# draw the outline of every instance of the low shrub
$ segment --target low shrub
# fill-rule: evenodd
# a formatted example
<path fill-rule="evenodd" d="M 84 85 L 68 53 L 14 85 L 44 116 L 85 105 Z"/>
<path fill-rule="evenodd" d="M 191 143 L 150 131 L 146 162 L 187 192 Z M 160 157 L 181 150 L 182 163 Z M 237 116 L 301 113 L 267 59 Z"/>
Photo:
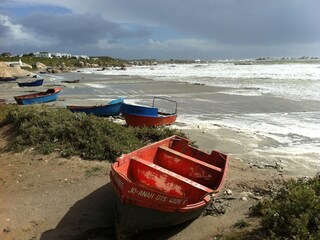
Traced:
<path fill-rule="evenodd" d="M 309 239 L 311 240 L 320 239 L 320 178 L 315 178 L 313 179 L 307 179 L 292 180 L 283 186 L 275 196 L 270 199 L 260 202 L 251 209 L 253 215 L 260 216 L 262 225 L 267 231 L 272 239 Z"/>
<path fill-rule="evenodd" d="M 107 118 L 101 118 L 90 115 L 88 116 L 82 113 L 74 113 L 62 108 L 52 108 L 36 105 L 38 106 L 18 106 L 7 113 L 4 123 L 13 123 L 16 133 L 14 138 L 10 145 L 10 149 L 17 151 L 21 151 L 28 147 L 33 146 L 40 152 L 46 154 L 58 150 L 64 156 L 78 155 L 85 159 L 96 159 L 113 161 L 122 154 L 130 152 L 152 142 L 157 141 L 175 134 L 185 137 L 183 133 L 179 131 L 165 128 L 135 128 L 123 126 L 108 120 Z"/>

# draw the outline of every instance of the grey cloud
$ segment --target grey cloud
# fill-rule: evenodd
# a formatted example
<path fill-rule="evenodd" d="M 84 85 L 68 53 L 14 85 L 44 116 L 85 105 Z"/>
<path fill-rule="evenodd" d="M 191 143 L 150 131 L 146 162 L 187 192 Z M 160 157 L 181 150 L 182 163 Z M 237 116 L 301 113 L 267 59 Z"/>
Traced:
<path fill-rule="evenodd" d="M 117 57 L 144 57 L 190 58 L 199 57 L 212 58 L 221 57 L 280 56 L 315 55 L 319 55 L 320 33 L 320 0 L 303 1 L 299 0 L 283 0 L 279 1 L 269 0 L 168 0 L 157 1 L 143 0 L 128 1 L 110 0 L 106 1 L 68 0 L 14 0 L 19 4 L 31 3 L 36 5 L 40 3 L 44 6 L 56 6 L 70 10 L 69 14 L 35 13 L 26 13 L 24 18 L 19 18 L 19 24 L 34 34 L 51 38 L 49 46 L 53 49 L 66 49 L 66 51 L 78 51 L 89 54 L 102 55 L 109 55 Z M 195 44 L 182 44 L 178 47 L 168 48 L 163 43 L 173 40 L 179 42 L 185 39 L 202 40 Z M 148 48 L 147 42 L 150 38 L 155 42 L 159 42 L 159 48 Z M 99 49 L 104 42 L 109 45 Z M 204 41 L 208 45 L 202 46 Z M 17 17 L 13 20 L 17 22 Z M 131 26 L 141 26 L 140 28 Z"/>
<path fill-rule="evenodd" d="M 128 29 L 117 23 L 103 19 L 102 16 L 90 14 L 68 14 L 34 13 L 21 19 L 20 24 L 26 28 L 31 30 L 37 34 L 52 37 L 54 40 L 64 42 L 62 43 L 70 45 L 77 44 L 94 44 L 98 42 L 98 40 L 108 38 L 115 40 L 125 38 L 145 36 L 149 35 L 149 32 L 145 29 L 140 30 Z"/>
<path fill-rule="evenodd" d="M 88 7 L 83 0 L 84 7 L 79 8 L 79 11 L 97 11 L 104 10 L 100 13 L 107 16 L 111 16 L 115 19 L 124 19 L 128 21 L 164 26 L 168 27 L 185 35 L 219 41 L 220 43 L 233 44 L 276 44 L 288 42 L 289 43 L 308 43 L 320 40 L 320 16 L 319 12 L 320 6 L 320 0 L 314 0 L 303 1 L 295 0 L 283 0 L 279 1 L 269 0 L 201 0 L 197 1 L 173 0 L 152 1 L 148 0 L 124 1 L 113 0 L 106 2 L 100 2 L 99 10 Z"/>
<path fill-rule="evenodd" d="M 3 38 L 7 36 L 8 36 L 9 31 L 10 32 L 8 27 L 6 26 L 4 26 L 0 21 L 0 37 L 4 37 Z"/>

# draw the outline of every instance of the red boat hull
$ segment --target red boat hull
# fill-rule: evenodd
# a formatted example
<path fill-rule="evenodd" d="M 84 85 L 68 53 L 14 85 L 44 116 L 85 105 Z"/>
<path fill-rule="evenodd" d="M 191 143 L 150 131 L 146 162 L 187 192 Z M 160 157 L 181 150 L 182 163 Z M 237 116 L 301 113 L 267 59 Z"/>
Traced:
<path fill-rule="evenodd" d="M 175 114 L 171 115 L 167 115 L 149 116 L 145 115 L 131 114 L 125 113 L 123 114 L 126 121 L 127 125 L 135 127 L 142 127 L 146 126 L 147 127 L 158 126 L 169 125 L 175 122 L 177 118 L 177 115 Z"/>
<path fill-rule="evenodd" d="M 119 236 L 128 236 L 144 230 L 175 225 L 189 220 L 198 217 L 210 202 L 212 198 L 221 188 L 226 175 L 228 160 L 228 156 L 222 153 L 215 151 L 209 154 L 190 146 L 188 140 L 177 136 L 171 137 L 149 145 L 118 158 L 116 162 L 112 165 L 110 176 L 116 196 L 117 231 Z M 139 216 L 143 216 L 143 221 Z"/>
<path fill-rule="evenodd" d="M 193 211 L 185 212 L 165 212 L 157 210 L 150 208 L 141 207 L 131 204 L 123 203 L 116 193 L 115 196 L 116 233 L 118 240 L 124 239 L 140 232 L 159 228 L 163 228 L 172 226 L 180 224 L 185 222 L 191 220 L 198 218 L 205 209 L 211 202 L 211 200 L 201 207 Z"/>

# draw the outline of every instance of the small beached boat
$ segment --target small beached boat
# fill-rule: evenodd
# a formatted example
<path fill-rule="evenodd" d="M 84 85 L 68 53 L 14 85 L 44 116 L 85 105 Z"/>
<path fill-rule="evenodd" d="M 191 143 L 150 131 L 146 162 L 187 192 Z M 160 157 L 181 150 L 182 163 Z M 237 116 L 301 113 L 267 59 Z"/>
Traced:
<path fill-rule="evenodd" d="M 6 99 L 0 99 L 0 105 L 2 105 L 7 104 L 7 103 Z"/>
<path fill-rule="evenodd" d="M 32 80 L 20 82 L 17 82 L 18 86 L 21 87 L 28 87 L 41 86 L 43 84 L 44 80 L 45 79 L 35 79 L 37 80 L 32 79 Z"/>
<path fill-rule="evenodd" d="M 121 112 L 124 117 L 128 126 L 141 127 L 145 126 L 148 127 L 157 126 L 161 126 L 171 124 L 175 122 L 177 117 L 177 102 L 169 99 L 164 98 L 154 97 L 153 102 L 153 106 L 151 107 L 127 104 L 123 104 L 121 111 Z M 175 105 L 175 111 L 172 113 L 167 113 L 159 110 L 158 108 L 154 107 L 155 105 L 155 100 L 157 99 L 161 99 L 161 100 L 173 102 Z"/>
<path fill-rule="evenodd" d="M 118 239 L 124 239 L 139 232 L 156 228 L 166 227 L 179 224 L 198 217 L 210 203 L 215 195 L 219 192 L 225 179 L 228 165 L 228 156 L 222 153 L 215 151 L 209 154 L 202 151 L 189 145 L 189 140 L 176 136 L 172 136 L 168 138 L 146 146 L 130 153 L 120 156 L 112 166 L 110 176 L 115 193 L 116 203 L 115 207 L 116 221 L 116 230 Z"/>
<path fill-rule="evenodd" d="M 66 106 L 66 108 L 73 112 L 83 112 L 87 114 L 92 114 L 98 116 L 116 116 L 120 114 L 120 112 L 121 106 L 124 100 L 124 98 L 119 98 L 112 101 L 105 105 L 87 106 L 78 106 L 70 105 Z"/>
<path fill-rule="evenodd" d="M 175 122 L 177 117 L 177 114 L 169 114 L 167 115 L 160 112 L 156 116 L 152 116 L 133 114 L 127 114 L 129 113 L 124 114 L 124 117 L 126 122 L 128 126 L 139 127 L 151 127 L 169 125 Z"/>
<path fill-rule="evenodd" d="M 138 105 L 135 105 L 124 103 L 121 108 L 121 113 L 126 114 L 133 114 L 142 115 L 153 116 L 157 116 L 158 112 L 158 108 L 154 107 L 150 107 Z"/>
<path fill-rule="evenodd" d="M 40 92 L 29 94 L 18 96 L 16 96 L 14 97 L 17 103 L 21 105 L 26 105 L 38 103 L 43 103 L 53 101 L 55 101 L 57 98 L 62 89 L 61 87 L 55 87 L 57 88 L 49 89 L 44 92 Z"/>
<path fill-rule="evenodd" d="M 60 82 L 62 83 L 78 83 L 81 81 L 78 79 L 74 80 L 64 80 Z"/>
<path fill-rule="evenodd" d="M 0 82 L 5 82 L 16 81 L 17 79 L 17 77 L 0 77 Z"/>

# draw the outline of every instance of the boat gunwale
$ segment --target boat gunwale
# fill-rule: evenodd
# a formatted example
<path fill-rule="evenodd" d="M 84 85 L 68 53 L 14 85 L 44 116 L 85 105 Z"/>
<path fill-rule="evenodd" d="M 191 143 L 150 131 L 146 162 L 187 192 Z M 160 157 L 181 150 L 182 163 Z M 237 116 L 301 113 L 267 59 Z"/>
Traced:
<path fill-rule="evenodd" d="M 93 108 L 93 109 L 109 107 L 119 105 L 123 104 L 121 103 L 123 102 L 119 102 L 117 103 L 109 104 L 93 105 L 88 106 L 82 105 L 68 105 L 65 107 L 71 110 L 81 110 L 88 109 L 88 110 Z"/>

